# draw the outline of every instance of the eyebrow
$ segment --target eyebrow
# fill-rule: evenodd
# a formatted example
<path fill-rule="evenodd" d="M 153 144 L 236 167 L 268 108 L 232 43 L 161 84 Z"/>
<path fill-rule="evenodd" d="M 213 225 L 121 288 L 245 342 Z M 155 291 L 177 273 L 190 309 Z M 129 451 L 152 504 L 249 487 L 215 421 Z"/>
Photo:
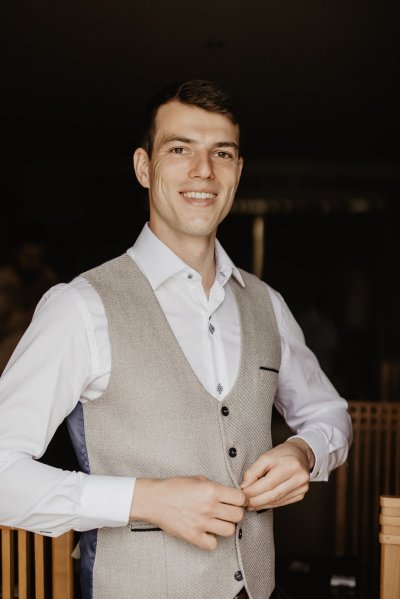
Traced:
<path fill-rule="evenodd" d="M 162 145 L 173 142 L 178 142 L 190 144 L 197 144 L 196 140 L 184 137 L 176 136 L 171 136 L 163 139 Z M 214 144 L 213 145 L 218 148 L 226 147 L 230 147 L 236 149 L 239 153 L 239 146 L 236 142 L 232 141 L 221 141 Z"/>

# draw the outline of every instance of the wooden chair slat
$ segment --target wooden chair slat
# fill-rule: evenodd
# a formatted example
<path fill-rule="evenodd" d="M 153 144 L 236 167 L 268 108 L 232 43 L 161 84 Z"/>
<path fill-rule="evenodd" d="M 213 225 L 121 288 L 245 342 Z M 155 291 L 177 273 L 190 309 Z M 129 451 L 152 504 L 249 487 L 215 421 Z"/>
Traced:
<path fill-rule="evenodd" d="M 29 599 L 30 563 L 29 532 L 22 530 L 18 530 L 18 587 L 19 599 Z"/>
<path fill-rule="evenodd" d="M 15 585 L 17 585 L 19 599 L 33 599 L 32 593 L 34 588 L 34 599 L 46 599 L 50 589 L 50 564 L 46 562 L 47 558 L 46 543 L 49 542 L 44 536 L 19 529 L 15 529 L 0 525 L 2 578 L 1 577 L 0 599 L 14 599 Z M 51 563 L 52 585 L 51 595 L 53 599 L 74 599 L 74 564 L 72 556 L 74 544 L 74 532 L 70 531 L 58 537 L 51 539 Z M 16 537 L 18 540 L 17 552 L 18 556 L 17 582 L 14 577 L 16 565 L 14 561 L 14 546 Z M 34 568 L 34 579 L 31 579 L 31 560 L 33 560 Z"/>
<path fill-rule="evenodd" d="M 56 599 L 73 599 L 74 592 L 73 569 L 73 562 L 72 555 L 74 539 L 72 530 L 52 540 L 52 561 L 53 583 L 53 597 Z"/>
<path fill-rule="evenodd" d="M 34 559 L 35 581 L 35 594 L 36 599 L 45 599 L 45 568 L 44 545 L 44 537 L 38 534 L 34 534 Z"/>
<path fill-rule="evenodd" d="M 7 527 L 3 527 L 1 531 L 2 579 L 2 595 L 3 599 L 14 599 L 14 534 L 13 530 Z"/>

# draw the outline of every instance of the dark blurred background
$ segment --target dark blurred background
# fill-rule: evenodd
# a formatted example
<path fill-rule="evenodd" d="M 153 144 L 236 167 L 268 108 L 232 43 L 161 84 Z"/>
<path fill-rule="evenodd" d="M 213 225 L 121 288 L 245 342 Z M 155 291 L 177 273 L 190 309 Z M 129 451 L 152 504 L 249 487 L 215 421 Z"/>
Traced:
<path fill-rule="evenodd" d="M 242 116 L 242 146 L 245 168 L 235 211 L 221 227 L 220 239 L 238 266 L 251 270 L 254 266 L 253 240 L 255 217 L 261 218 L 264 224 L 262 277 L 283 294 L 303 328 L 307 341 L 341 394 L 352 400 L 378 400 L 381 396 L 383 363 L 400 361 L 399 209 L 400 204 L 399 15 L 398 2 L 315 1 L 291 2 L 286 0 L 188 3 L 178 0 L 53 2 L 24 0 L 3 6 L 1 24 L 2 63 L 0 192 L 2 210 L 0 244 L 0 359 L 4 361 L 27 324 L 40 295 L 52 284 L 69 279 L 89 267 L 121 253 L 132 244 L 147 218 L 146 196 L 135 180 L 130 164 L 143 106 L 148 97 L 167 82 L 195 77 L 215 80 L 234 93 Z M 289 508 L 278 517 L 277 551 L 282 560 L 294 555 L 306 560 L 331 552 L 333 535 L 332 496 L 328 483 L 300 513 Z M 66 442 L 63 437 L 51 456 L 69 462 L 63 451 Z"/>

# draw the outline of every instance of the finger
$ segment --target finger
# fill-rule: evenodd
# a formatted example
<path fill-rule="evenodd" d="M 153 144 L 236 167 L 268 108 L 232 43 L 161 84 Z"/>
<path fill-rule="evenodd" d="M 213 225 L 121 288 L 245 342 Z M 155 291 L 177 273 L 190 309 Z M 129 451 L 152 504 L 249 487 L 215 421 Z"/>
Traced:
<path fill-rule="evenodd" d="M 286 497 L 279 502 L 271 504 L 265 504 L 257 507 L 257 508 L 253 507 L 249 507 L 247 511 L 257 511 L 274 508 L 281 507 L 294 503 L 298 502 L 304 499 L 305 493 L 300 493 L 295 495 Z"/>
<path fill-rule="evenodd" d="M 222 503 L 234 506 L 245 506 L 247 503 L 247 497 L 245 493 L 240 489 L 232 487 L 226 487 L 220 484 L 217 495 L 218 500 Z"/>
<path fill-rule="evenodd" d="M 207 525 L 206 533 L 207 532 L 220 536 L 226 537 L 230 537 L 234 535 L 236 530 L 235 524 L 221 520 L 217 519 L 211 519 Z"/>
<path fill-rule="evenodd" d="M 280 485 L 284 483 L 290 479 L 291 475 L 285 471 L 278 468 L 270 470 L 267 474 L 245 488 L 245 493 L 249 499 L 257 496 L 264 492 L 271 491 Z"/>
<path fill-rule="evenodd" d="M 296 468 L 291 465 L 275 465 L 267 474 L 245 489 L 246 495 L 250 498 L 255 497 L 265 492 L 274 490 L 281 485 L 287 483 L 292 490 L 309 483 L 309 474 L 302 469 Z"/>
<path fill-rule="evenodd" d="M 222 520 L 233 523 L 239 523 L 243 519 L 245 512 L 244 508 L 225 504 L 219 504 L 215 513 L 215 517 Z"/>
<path fill-rule="evenodd" d="M 272 462 L 270 458 L 267 453 L 264 453 L 246 470 L 243 476 L 242 484 L 239 486 L 243 489 L 256 481 L 264 475 Z"/>
<path fill-rule="evenodd" d="M 210 550 L 215 550 L 217 547 L 218 542 L 214 534 L 208 532 L 204 532 L 199 535 L 196 539 L 197 540 L 192 541 L 193 543 L 194 544 L 203 549 Z"/>
<path fill-rule="evenodd" d="M 304 481 L 298 482 L 293 479 L 289 479 L 283 482 L 272 489 L 263 491 L 256 496 L 250 498 L 249 503 L 249 507 L 258 506 L 265 503 L 275 503 L 279 502 L 284 498 L 288 496 L 308 488 L 308 482 L 304 483 Z"/>
<path fill-rule="evenodd" d="M 271 491 L 261 494 L 256 497 L 251 498 L 248 509 L 254 508 L 255 509 L 263 509 L 263 506 L 273 507 L 287 504 L 287 501 L 300 495 L 303 497 L 308 490 L 308 484 L 293 488 L 285 484 L 279 486 Z"/>

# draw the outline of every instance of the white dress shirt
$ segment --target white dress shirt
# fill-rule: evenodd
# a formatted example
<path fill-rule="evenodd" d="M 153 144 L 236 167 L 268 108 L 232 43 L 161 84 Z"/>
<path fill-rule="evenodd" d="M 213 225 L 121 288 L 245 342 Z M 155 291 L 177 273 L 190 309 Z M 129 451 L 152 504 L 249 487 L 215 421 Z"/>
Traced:
<path fill-rule="evenodd" d="M 32 321 L 10 360 L 0 381 L 0 522 L 56 536 L 70 529 L 83 530 L 107 526 L 127 525 L 136 479 L 128 477 L 89 475 L 79 472 L 66 472 L 35 461 L 43 455 L 57 427 L 79 402 L 94 401 L 102 395 L 107 386 L 111 368 L 111 357 L 107 320 L 100 297 L 82 276 L 69 283 L 57 285 L 48 291 L 39 303 Z M 146 225 L 129 253 L 147 278 L 190 365 L 205 388 L 217 401 L 223 399 L 233 385 L 238 372 L 240 356 L 240 323 L 237 305 L 228 282 L 231 276 L 244 286 L 241 275 L 217 241 L 215 246 L 216 277 L 207 300 L 199 273 L 189 267 L 160 241 Z M 305 345 L 303 334 L 281 296 L 268 286 L 281 338 L 282 356 L 275 406 L 293 430 L 310 445 L 317 460 L 310 479 L 327 480 L 330 471 L 345 460 L 351 438 L 351 423 L 346 411 L 347 404 L 338 394 L 319 367 L 316 357 Z"/>

